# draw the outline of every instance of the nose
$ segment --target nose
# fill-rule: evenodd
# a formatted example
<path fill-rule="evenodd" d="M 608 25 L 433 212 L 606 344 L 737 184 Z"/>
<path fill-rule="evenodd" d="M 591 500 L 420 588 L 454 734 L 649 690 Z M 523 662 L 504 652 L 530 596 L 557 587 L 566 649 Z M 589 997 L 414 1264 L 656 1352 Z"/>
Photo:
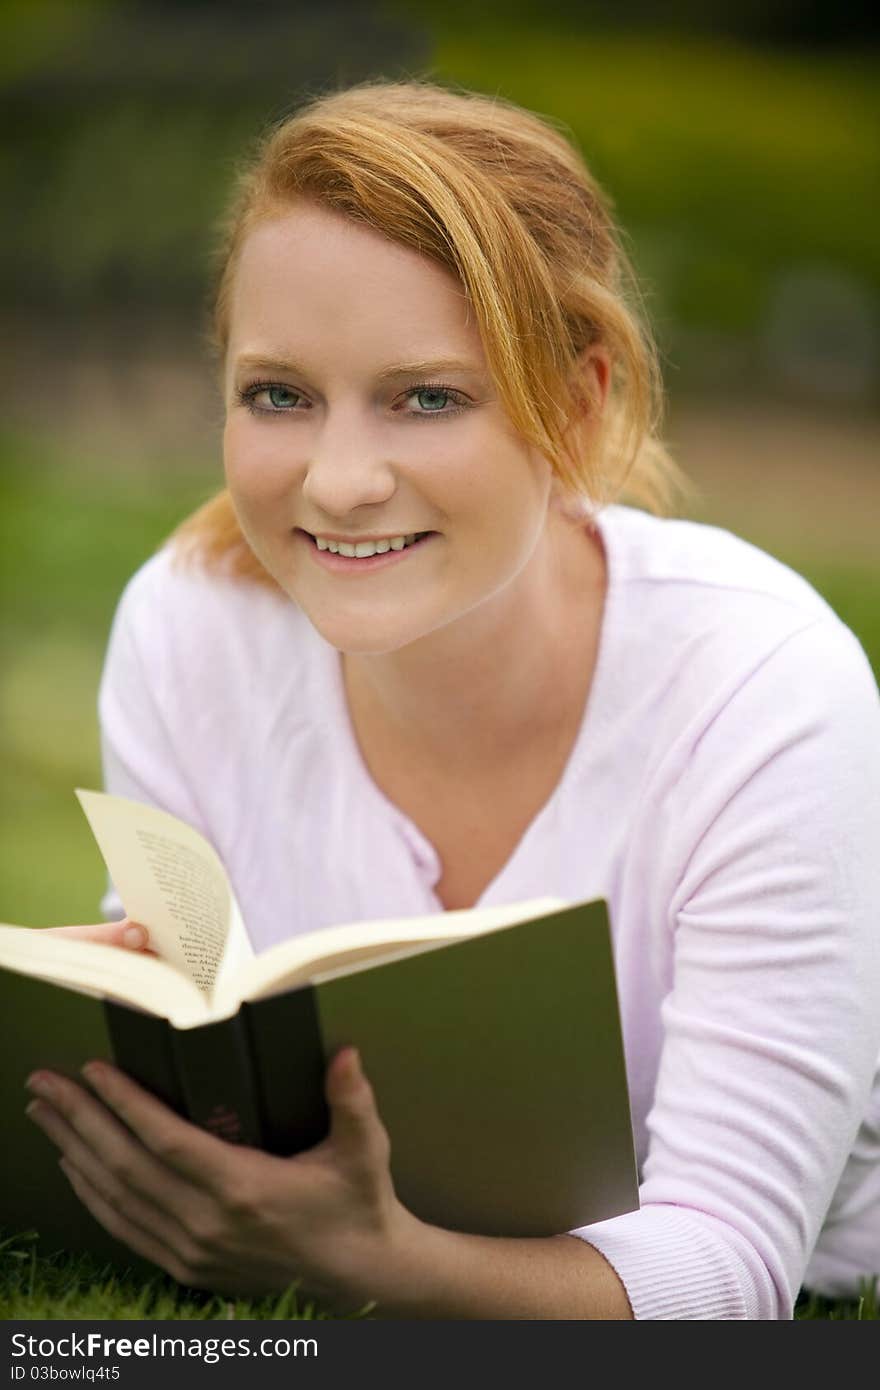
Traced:
<path fill-rule="evenodd" d="M 393 495 L 397 485 L 393 466 L 383 455 L 379 440 L 373 437 L 367 423 L 352 416 L 328 412 L 318 434 L 314 437 L 303 483 L 303 496 L 313 506 L 315 515 L 343 519 L 360 507 L 387 502 Z"/>

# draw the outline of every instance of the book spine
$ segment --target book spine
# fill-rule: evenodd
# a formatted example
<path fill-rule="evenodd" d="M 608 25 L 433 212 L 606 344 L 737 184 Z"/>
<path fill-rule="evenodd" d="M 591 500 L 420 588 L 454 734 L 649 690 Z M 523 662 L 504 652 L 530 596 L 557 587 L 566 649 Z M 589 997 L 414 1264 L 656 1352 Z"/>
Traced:
<path fill-rule="evenodd" d="M 305 987 L 241 1006 L 235 1017 L 189 1029 L 177 1029 L 165 1020 L 122 1004 L 104 1004 L 114 1061 L 127 1074 L 185 1118 L 228 1141 L 262 1148 L 279 1156 L 301 1152 L 320 1142 L 329 1132 L 329 1113 L 324 1093 L 325 1057 L 314 989 Z"/>
<path fill-rule="evenodd" d="M 314 988 L 307 986 L 243 1005 L 242 1009 L 249 1040 L 257 1104 L 261 1119 L 263 1148 L 278 1155 L 289 1155 L 309 1149 L 325 1138 L 329 1130 L 329 1112 L 324 1093 L 324 1078 L 327 1065 Z"/>
<path fill-rule="evenodd" d="M 249 1042 L 244 1021 L 240 1010 L 234 1017 L 192 1028 L 170 1030 L 171 1045 L 189 1120 L 228 1142 L 264 1148 L 261 1119 L 254 1084 Z"/>
<path fill-rule="evenodd" d="M 187 1106 L 179 1078 L 171 1040 L 172 1029 L 167 1020 L 120 1003 L 104 1001 L 104 1014 L 114 1062 L 125 1073 L 182 1116 L 187 1117 Z"/>

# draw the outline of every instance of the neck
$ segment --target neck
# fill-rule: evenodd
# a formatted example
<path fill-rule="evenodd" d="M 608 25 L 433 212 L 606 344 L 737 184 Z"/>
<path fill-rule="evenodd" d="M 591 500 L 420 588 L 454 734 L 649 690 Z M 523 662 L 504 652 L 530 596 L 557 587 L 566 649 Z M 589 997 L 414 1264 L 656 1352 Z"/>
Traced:
<path fill-rule="evenodd" d="M 600 537 L 580 521 L 551 512 L 540 545 L 517 579 L 496 597 L 462 619 L 396 652 L 379 655 L 344 655 L 343 672 L 353 726 L 360 736 L 368 729 L 373 745 L 378 741 L 395 760 L 413 759 L 425 770 L 450 775 L 487 773 L 525 746 L 545 749 L 547 742 L 570 740 L 581 721 L 595 663 L 607 584 L 604 552 Z"/>

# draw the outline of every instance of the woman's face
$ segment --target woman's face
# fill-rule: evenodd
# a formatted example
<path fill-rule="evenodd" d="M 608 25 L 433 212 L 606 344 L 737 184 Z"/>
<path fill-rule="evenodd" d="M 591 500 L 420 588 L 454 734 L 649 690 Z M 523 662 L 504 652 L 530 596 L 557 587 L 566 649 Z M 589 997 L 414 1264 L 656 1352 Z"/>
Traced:
<path fill-rule="evenodd" d="M 225 470 L 243 533 L 263 565 L 333 647 L 352 654 L 395 651 L 503 597 L 532 558 L 545 527 L 552 476 L 549 464 L 515 432 L 495 395 L 475 321 L 457 278 L 436 263 L 343 216 L 311 204 L 302 204 L 253 230 L 243 246 L 232 295 L 226 383 Z M 407 537 L 430 533 L 414 545 L 368 558 L 350 558 L 319 548 L 314 537 L 349 543 Z"/>

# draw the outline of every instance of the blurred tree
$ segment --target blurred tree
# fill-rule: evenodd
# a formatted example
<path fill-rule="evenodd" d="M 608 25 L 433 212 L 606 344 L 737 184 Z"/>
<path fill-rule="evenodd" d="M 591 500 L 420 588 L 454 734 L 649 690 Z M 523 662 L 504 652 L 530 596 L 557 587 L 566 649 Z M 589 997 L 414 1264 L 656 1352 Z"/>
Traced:
<path fill-rule="evenodd" d="M 880 11 L 861 0 L 750 0 L 665 0 L 661 6 L 654 0 L 549 0 L 482 0 L 477 13 L 470 0 L 444 0 L 442 7 L 424 6 L 411 0 L 390 0 L 390 9 L 399 14 L 428 11 L 444 26 L 473 22 L 478 13 L 480 24 L 529 23 L 564 29 L 570 32 L 627 31 L 693 35 L 725 35 L 755 43 L 789 47 L 851 49 L 880 42 Z"/>
<path fill-rule="evenodd" d="M 4 38 L 0 68 L 0 118 L 13 136 L 0 151 L 0 174 L 14 215 L 0 225 L 0 282 L 9 304 L 52 312 L 121 308 L 137 302 L 186 308 L 201 294 L 209 230 L 225 198 L 235 163 L 259 131 L 310 93 L 376 75 L 402 73 L 427 61 L 428 42 L 419 25 L 353 0 L 325 0 L 319 5 L 277 0 L 51 0 L 6 1 L 0 13 Z"/>
<path fill-rule="evenodd" d="M 568 126 L 619 207 L 664 349 L 680 383 L 752 389 L 756 375 L 776 389 L 816 392 L 876 402 L 880 388 L 880 243 L 875 236 L 880 104 L 873 11 L 783 0 L 671 0 L 663 7 L 636 0 L 611 5 L 593 0 L 445 0 L 442 6 L 417 0 L 142 0 L 0 0 L 0 112 L 10 136 L 0 150 L 0 173 L 10 214 L 0 224 L 0 291 L 20 320 L 61 322 L 77 334 L 94 322 L 114 353 L 136 351 L 137 339 L 124 319 L 165 314 L 192 325 L 206 288 L 211 231 L 238 162 L 259 132 L 311 94 L 368 77 L 424 75 L 512 98 Z"/>

